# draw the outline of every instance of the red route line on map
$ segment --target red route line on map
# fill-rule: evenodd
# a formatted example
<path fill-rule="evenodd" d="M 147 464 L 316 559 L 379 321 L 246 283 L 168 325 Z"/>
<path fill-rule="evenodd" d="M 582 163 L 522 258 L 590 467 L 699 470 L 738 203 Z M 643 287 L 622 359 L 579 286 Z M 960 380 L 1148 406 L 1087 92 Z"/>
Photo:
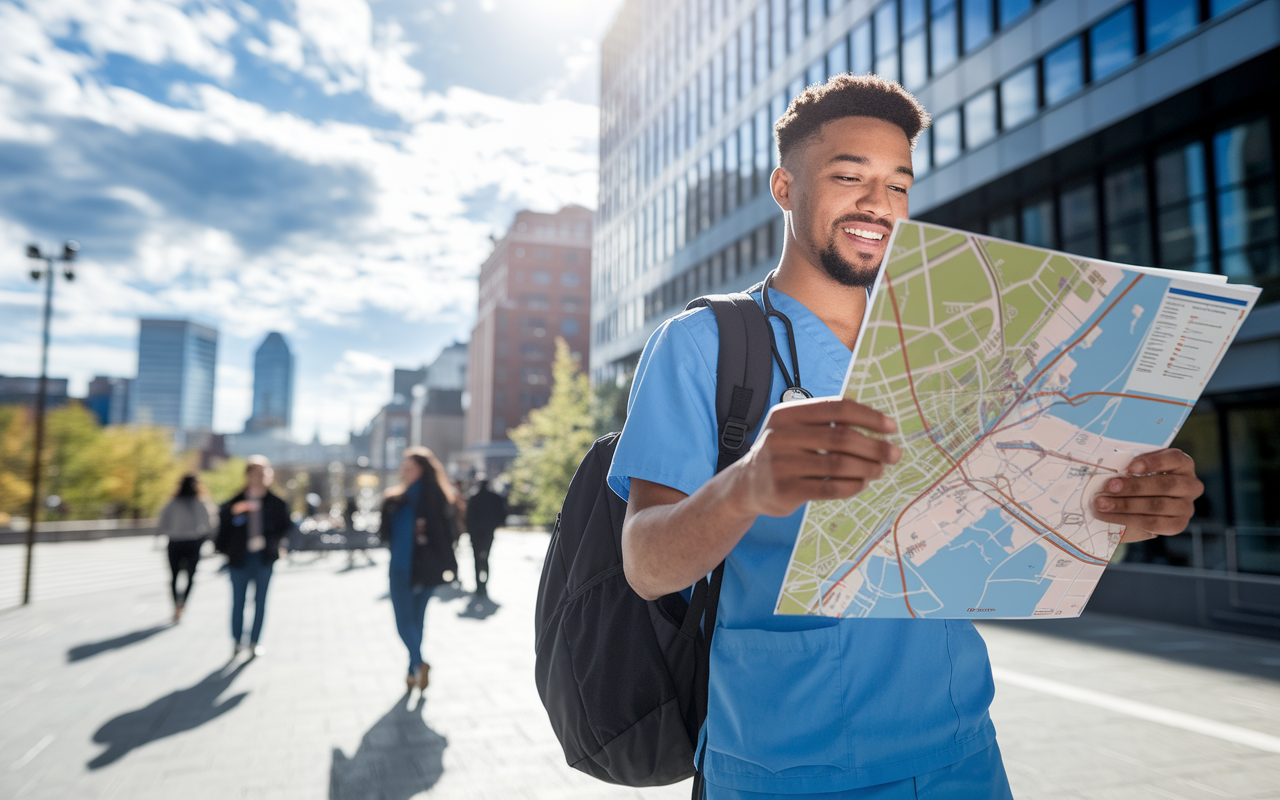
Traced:
<path fill-rule="evenodd" d="M 891 531 L 885 533 L 885 537 L 892 532 L 904 594 L 903 599 L 911 618 L 918 618 L 909 601 L 897 532 L 901 519 L 914 504 L 929 493 L 948 476 L 959 468 L 959 464 L 976 450 L 995 432 L 994 427 L 991 432 L 982 436 L 958 459 L 954 459 L 930 437 L 934 447 L 953 465 L 936 480 L 907 504 L 895 519 Z M 994 424 L 998 426 L 1026 397 L 1027 390 L 1072 349 L 1078 345 L 1105 318 L 1109 315 L 1129 291 L 1144 277 L 1139 273 L 1097 319 L 1072 342 L 1024 384 L 1024 388 Z M 891 278 L 886 270 L 883 280 L 888 289 L 899 337 L 909 389 L 926 432 L 931 432 L 931 427 L 924 415 L 917 396 L 907 353 L 900 314 Z M 865 554 L 821 597 L 820 606 L 854 572 L 878 542 L 883 540 L 884 536 L 876 542 L 870 543 Z M 1064 538 L 1061 533 L 1046 525 L 1046 529 L 1058 536 Z"/>

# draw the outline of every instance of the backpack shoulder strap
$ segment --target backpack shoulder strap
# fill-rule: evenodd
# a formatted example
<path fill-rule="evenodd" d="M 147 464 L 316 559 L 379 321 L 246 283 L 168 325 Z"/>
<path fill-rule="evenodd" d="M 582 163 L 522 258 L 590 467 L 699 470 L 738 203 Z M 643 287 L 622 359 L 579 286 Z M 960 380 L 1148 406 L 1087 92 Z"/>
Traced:
<path fill-rule="evenodd" d="M 719 333 L 716 403 L 718 440 L 717 473 L 737 461 L 745 452 L 768 407 L 772 373 L 772 353 L 769 327 L 762 310 L 748 292 L 699 297 L 689 303 L 687 309 L 710 307 L 715 314 Z M 709 692 L 709 658 L 725 564 L 723 560 L 709 576 L 695 585 L 683 627 L 684 632 L 698 640 L 694 702 L 699 728 L 706 715 Z M 702 796 L 702 765 L 700 760 L 696 766 L 693 797 Z"/>
<path fill-rule="evenodd" d="M 746 450 L 752 434 L 767 409 L 772 370 L 770 333 L 761 308 L 748 293 L 702 296 L 690 302 L 688 308 L 710 307 L 715 315 L 719 332 L 716 403 L 719 457 L 717 467 L 717 473 L 735 462 Z"/>

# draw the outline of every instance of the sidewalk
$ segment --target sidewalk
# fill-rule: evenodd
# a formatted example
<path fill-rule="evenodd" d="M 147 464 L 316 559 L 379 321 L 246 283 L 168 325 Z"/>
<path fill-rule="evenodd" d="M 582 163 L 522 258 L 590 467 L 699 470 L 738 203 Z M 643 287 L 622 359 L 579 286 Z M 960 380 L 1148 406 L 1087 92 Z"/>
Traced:
<path fill-rule="evenodd" d="M 431 601 L 427 651 L 433 681 L 422 704 L 403 694 L 405 657 L 395 634 L 386 593 L 385 559 L 372 568 L 345 569 L 345 555 L 279 567 L 273 579 L 262 659 L 229 665 L 229 588 L 216 557 L 204 560 L 183 624 L 170 628 L 165 557 L 147 538 L 53 545 L 37 551 L 36 604 L 0 614 L 0 798 L 389 798 L 686 798 L 689 785 L 635 791 L 596 782 L 566 767 L 533 687 L 532 612 L 546 535 L 501 532 L 493 549 L 492 605 L 477 606 L 455 591 Z M 983 626 L 997 673 L 997 698 L 992 712 L 1017 798 L 1280 798 L 1280 643 L 1097 616 L 1067 623 Z M 0 572 L 11 569 L 17 548 L 0 548 Z M 471 562 L 464 543 L 460 557 L 465 585 L 471 585 Z"/>

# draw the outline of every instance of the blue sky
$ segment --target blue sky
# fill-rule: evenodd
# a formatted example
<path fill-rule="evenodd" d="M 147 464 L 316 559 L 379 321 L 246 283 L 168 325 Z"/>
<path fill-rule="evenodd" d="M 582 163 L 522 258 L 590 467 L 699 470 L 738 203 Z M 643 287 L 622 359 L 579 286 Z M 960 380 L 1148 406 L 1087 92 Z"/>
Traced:
<path fill-rule="evenodd" d="M 298 358 L 294 435 L 341 442 L 387 399 L 391 366 L 420 366 L 453 339 L 466 339 L 475 315 L 475 275 L 489 248 L 488 235 L 503 231 L 517 208 L 552 210 L 571 202 L 596 206 L 598 42 L 619 2 L 613 0 L 0 0 L 0 375 L 38 372 L 39 296 L 22 253 L 28 241 L 53 249 L 70 237 L 83 245 L 77 281 L 58 285 L 50 373 L 71 378 L 75 393 L 95 374 L 134 375 L 138 316 L 186 317 L 217 325 L 220 335 L 216 430 L 238 432 L 249 413 L 252 353 L 267 331 L 282 330 Z"/>

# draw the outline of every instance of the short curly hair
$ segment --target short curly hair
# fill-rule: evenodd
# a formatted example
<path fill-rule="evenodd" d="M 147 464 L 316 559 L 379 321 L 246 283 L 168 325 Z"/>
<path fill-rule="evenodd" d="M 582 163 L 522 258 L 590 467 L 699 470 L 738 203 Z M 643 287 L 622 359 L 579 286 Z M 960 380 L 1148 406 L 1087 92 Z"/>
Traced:
<path fill-rule="evenodd" d="M 833 76 L 824 83 L 809 86 L 792 100 L 784 114 L 776 121 L 774 127 L 779 163 L 802 142 L 817 135 L 825 123 L 847 117 L 862 116 L 880 119 L 898 126 L 904 131 L 913 151 L 922 131 L 931 125 L 931 116 L 914 96 L 894 81 L 887 80 L 877 75 L 854 75 L 846 73 Z"/>

